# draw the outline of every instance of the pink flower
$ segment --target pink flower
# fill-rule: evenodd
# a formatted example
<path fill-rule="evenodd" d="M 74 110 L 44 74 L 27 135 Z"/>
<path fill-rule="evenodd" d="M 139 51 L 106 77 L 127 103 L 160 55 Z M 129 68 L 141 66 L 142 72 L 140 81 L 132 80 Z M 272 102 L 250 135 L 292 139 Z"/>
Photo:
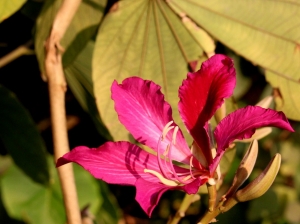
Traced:
<path fill-rule="evenodd" d="M 181 131 L 173 120 L 171 107 L 165 100 L 159 86 L 153 82 L 136 77 L 127 78 L 120 84 L 114 81 L 111 88 L 112 98 L 115 102 L 115 109 L 121 122 L 138 142 L 147 146 L 155 151 L 156 155 L 146 152 L 138 146 L 125 141 L 115 142 L 108 142 L 97 148 L 90 148 L 83 146 L 77 147 L 57 160 L 57 167 L 72 161 L 77 163 L 87 170 L 95 177 L 112 184 L 133 185 L 137 188 L 136 199 L 147 214 L 151 216 L 152 211 L 165 191 L 172 189 L 178 189 L 183 190 L 189 194 L 195 194 L 201 185 L 214 178 L 216 170 L 221 158 L 229 144 L 236 139 L 250 138 L 258 127 L 273 126 L 293 131 L 284 114 L 276 111 L 255 106 L 249 106 L 231 113 L 219 123 L 214 132 L 217 148 L 213 154 L 212 149 L 214 147 L 208 134 L 208 122 L 227 97 L 231 96 L 236 82 L 235 72 L 232 60 L 224 55 L 215 55 L 202 64 L 201 69 L 194 73 L 189 73 L 179 89 L 179 111 L 182 119 L 188 131 L 195 140 L 191 151 Z M 176 166 L 172 161 L 177 161 Z"/>

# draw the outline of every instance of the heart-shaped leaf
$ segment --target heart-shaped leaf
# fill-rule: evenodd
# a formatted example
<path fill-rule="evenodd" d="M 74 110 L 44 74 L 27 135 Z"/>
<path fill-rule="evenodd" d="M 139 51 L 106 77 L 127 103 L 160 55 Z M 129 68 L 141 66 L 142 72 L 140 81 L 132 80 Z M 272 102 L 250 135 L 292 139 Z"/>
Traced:
<path fill-rule="evenodd" d="M 93 61 L 93 73 L 94 89 L 98 108 L 102 118 L 115 140 L 123 140 L 128 139 L 128 132 L 120 124 L 114 109 L 114 104 L 111 98 L 110 86 L 115 78 L 119 83 L 125 78 L 131 76 L 138 76 L 144 79 L 152 80 L 161 85 L 166 99 L 173 107 L 173 115 L 178 124 L 180 120 L 177 108 L 178 98 L 178 89 L 186 75 L 188 71 L 188 63 L 195 61 L 203 54 L 203 50 L 190 32 L 189 32 L 175 12 L 171 10 L 165 1 L 157 0 L 124 0 L 116 3 L 103 21 L 98 34 L 95 47 Z"/>

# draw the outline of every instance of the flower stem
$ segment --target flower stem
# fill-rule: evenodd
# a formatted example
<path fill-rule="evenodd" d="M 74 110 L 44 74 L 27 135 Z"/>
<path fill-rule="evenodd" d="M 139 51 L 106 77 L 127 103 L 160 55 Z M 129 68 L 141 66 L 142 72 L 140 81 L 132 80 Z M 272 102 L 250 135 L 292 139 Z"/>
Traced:
<path fill-rule="evenodd" d="M 212 212 L 215 208 L 217 193 L 216 189 L 216 185 L 210 185 L 208 182 L 207 184 L 208 193 L 209 199 L 208 206 L 208 210 Z"/>
<path fill-rule="evenodd" d="M 207 224 L 211 222 L 220 212 L 220 210 L 219 209 L 215 209 L 212 211 L 208 210 L 198 223 L 199 224 Z"/>
<path fill-rule="evenodd" d="M 180 206 L 180 207 L 173 218 L 169 223 L 170 224 L 177 224 L 185 215 L 186 210 L 189 208 L 190 204 L 200 199 L 200 195 L 198 194 L 191 194 L 193 195 L 186 194 Z"/>

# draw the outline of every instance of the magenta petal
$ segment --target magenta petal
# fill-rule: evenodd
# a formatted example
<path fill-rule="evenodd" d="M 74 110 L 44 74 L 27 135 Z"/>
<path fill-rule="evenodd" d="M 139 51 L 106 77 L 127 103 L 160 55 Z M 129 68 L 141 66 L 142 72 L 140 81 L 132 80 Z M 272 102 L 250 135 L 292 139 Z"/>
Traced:
<path fill-rule="evenodd" d="M 249 138 L 253 135 L 256 129 L 261 127 L 270 126 L 276 127 L 288 130 L 293 132 L 294 131 L 284 114 L 271 109 L 265 109 L 258 106 L 247 106 L 247 107 L 237 110 L 227 116 L 219 123 L 214 132 L 214 133 L 218 148 L 217 151 L 217 155 L 211 167 L 212 170 L 214 170 L 219 162 L 226 148 L 236 139 L 243 140 L 241 139 Z"/>
<path fill-rule="evenodd" d="M 148 146 L 156 151 L 157 145 L 163 130 L 167 123 L 173 120 L 171 107 L 164 99 L 164 95 L 160 92 L 161 87 L 155 84 L 154 82 L 141 79 L 137 77 L 126 78 L 120 85 L 115 81 L 112 86 L 112 98 L 115 102 L 115 109 L 118 114 L 119 120 L 134 137 L 138 141 L 143 144 Z M 172 160 L 182 161 L 188 163 L 191 154 L 181 131 L 179 130 L 176 140 L 176 147 L 173 147 L 172 154 Z M 172 139 L 173 130 L 171 130 L 167 136 L 166 141 L 161 143 L 161 147 L 165 150 L 168 144 Z"/>
<path fill-rule="evenodd" d="M 148 215 L 150 217 L 152 213 L 153 210 L 158 203 L 160 198 L 164 192 L 170 189 L 174 188 L 175 187 L 171 187 L 158 183 L 149 182 L 143 179 L 138 179 L 136 183 L 136 196 L 135 198 L 140 205 L 143 209 Z"/>
<path fill-rule="evenodd" d="M 200 186 L 207 182 L 208 178 L 200 179 L 202 178 L 196 178 L 195 180 L 190 183 L 183 186 L 182 187 L 182 188 L 186 193 L 191 194 L 196 194 L 198 191 Z"/>
<path fill-rule="evenodd" d="M 180 100 L 179 105 L 179 112 L 186 126 L 206 157 L 208 163 L 210 163 L 212 159 L 210 153 L 209 141 L 207 133 L 204 128 L 207 122 L 214 114 L 217 109 L 221 106 L 224 101 L 224 98 L 231 96 L 236 83 L 235 70 L 231 59 L 223 55 L 215 55 L 203 63 L 200 70 L 194 73 L 189 73 L 186 80 L 184 80 L 179 90 L 179 96 Z"/>
<path fill-rule="evenodd" d="M 137 179 L 141 177 L 150 182 L 159 182 L 158 178 L 150 174 L 144 172 L 145 168 L 160 172 L 157 166 L 157 157 L 148 153 L 137 146 L 127 142 L 108 142 L 97 148 L 90 148 L 83 146 L 77 147 L 57 160 L 57 166 L 63 165 L 69 162 L 75 162 L 91 173 L 96 178 L 101 179 L 109 183 L 115 184 L 134 185 Z"/>

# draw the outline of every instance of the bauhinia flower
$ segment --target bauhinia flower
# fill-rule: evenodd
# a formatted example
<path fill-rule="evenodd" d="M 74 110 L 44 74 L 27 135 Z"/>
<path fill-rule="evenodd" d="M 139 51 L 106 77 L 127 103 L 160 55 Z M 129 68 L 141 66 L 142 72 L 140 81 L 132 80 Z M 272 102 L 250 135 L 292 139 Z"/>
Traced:
<path fill-rule="evenodd" d="M 201 69 L 194 73 L 189 73 L 179 89 L 179 112 L 187 130 L 194 139 L 191 150 L 186 142 L 182 133 L 172 117 L 172 110 L 169 104 L 164 100 L 164 96 L 161 91 L 161 87 L 153 82 L 136 77 L 127 78 L 120 84 L 114 81 L 111 88 L 112 96 L 117 114 L 120 121 L 138 142 L 154 150 L 156 153 L 149 153 L 138 146 L 125 141 L 113 142 L 108 142 L 97 148 L 90 148 L 83 146 L 77 147 L 57 160 L 57 167 L 72 161 L 77 163 L 90 172 L 94 177 L 112 184 L 133 185 L 137 188 L 136 199 L 149 217 L 164 191 L 175 189 L 182 190 L 189 194 L 195 194 L 201 185 L 207 182 L 213 184 L 216 177 L 216 171 L 223 154 L 230 143 L 237 139 L 250 138 L 254 133 L 256 128 L 267 126 L 273 126 L 292 131 L 293 130 L 284 114 L 270 109 L 266 109 L 256 106 L 248 106 L 231 113 L 218 124 L 213 134 L 209 134 L 209 127 L 208 123 L 218 108 L 224 103 L 224 99 L 231 96 L 236 82 L 236 76 L 232 60 L 224 55 L 215 55 L 202 64 Z M 213 143 L 212 135 L 214 136 L 216 144 Z"/>

